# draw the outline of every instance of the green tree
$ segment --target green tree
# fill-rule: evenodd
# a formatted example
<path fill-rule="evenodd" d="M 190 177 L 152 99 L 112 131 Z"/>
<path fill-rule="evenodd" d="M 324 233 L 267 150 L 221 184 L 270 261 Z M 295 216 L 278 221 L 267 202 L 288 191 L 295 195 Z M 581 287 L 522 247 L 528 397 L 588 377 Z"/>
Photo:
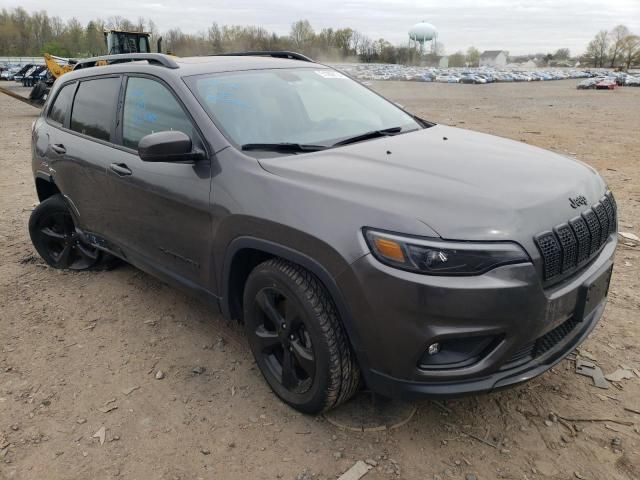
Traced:
<path fill-rule="evenodd" d="M 47 53 L 56 56 L 69 58 L 73 55 L 69 49 L 55 41 L 51 41 L 44 44 L 39 53 L 41 54 Z"/>
<path fill-rule="evenodd" d="M 448 63 L 449 67 L 464 67 L 466 63 L 466 58 L 465 54 L 461 51 L 458 51 L 448 57 Z"/>
<path fill-rule="evenodd" d="M 469 66 L 473 67 L 477 67 L 479 65 L 480 55 L 480 51 L 476 48 L 472 46 L 467 49 L 466 56 L 466 62 Z"/>

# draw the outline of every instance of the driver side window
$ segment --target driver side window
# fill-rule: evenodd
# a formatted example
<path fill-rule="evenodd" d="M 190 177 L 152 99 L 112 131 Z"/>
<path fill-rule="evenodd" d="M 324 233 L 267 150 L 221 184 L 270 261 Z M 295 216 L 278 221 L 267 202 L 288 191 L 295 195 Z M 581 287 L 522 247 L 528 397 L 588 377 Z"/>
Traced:
<path fill-rule="evenodd" d="M 124 102 L 123 123 L 123 142 L 124 146 L 137 150 L 140 139 L 149 134 L 164 131 L 181 131 L 194 139 L 194 130 L 191 121 L 171 92 L 163 85 L 157 81 L 146 78 L 131 77 L 128 79 Z"/>

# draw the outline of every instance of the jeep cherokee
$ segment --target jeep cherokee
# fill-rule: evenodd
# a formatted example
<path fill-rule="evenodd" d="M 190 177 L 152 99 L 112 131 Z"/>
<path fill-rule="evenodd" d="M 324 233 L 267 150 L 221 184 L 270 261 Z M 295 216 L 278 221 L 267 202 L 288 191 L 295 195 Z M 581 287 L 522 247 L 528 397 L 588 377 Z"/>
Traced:
<path fill-rule="evenodd" d="M 247 54 L 178 58 L 155 54 L 109 56 L 86 60 L 56 82 L 32 133 L 33 174 L 40 203 L 32 214 L 28 228 L 35 248 L 50 266 L 74 270 L 97 269 L 120 259 L 211 301 L 227 317 L 243 322 L 258 367 L 276 395 L 295 408 L 309 413 L 327 410 L 349 399 L 361 383 L 386 397 L 448 396 L 493 390 L 525 381 L 547 370 L 571 352 L 593 329 L 604 310 L 616 244 L 616 201 L 597 171 L 574 159 L 503 138 L 427 122 L 411 114 L 338 71 L 287 51 Z"/>

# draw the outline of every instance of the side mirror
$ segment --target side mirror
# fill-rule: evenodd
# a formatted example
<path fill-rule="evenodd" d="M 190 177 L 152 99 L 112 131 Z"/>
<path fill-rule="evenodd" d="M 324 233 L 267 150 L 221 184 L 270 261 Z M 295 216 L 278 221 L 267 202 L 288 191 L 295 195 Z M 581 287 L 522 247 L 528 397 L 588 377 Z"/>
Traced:
<path fill-rule="evenodd" d="M 140 139 L 138 146 L 138 152 L 140 157 L 143 161 L 154 162 L 171 162 L 192 161 L 204 158 L 204 153 L 199 150 L 193 150 L 192 141 L 188 135 L 180 131 L 163 131 L 147 135 Z"/>

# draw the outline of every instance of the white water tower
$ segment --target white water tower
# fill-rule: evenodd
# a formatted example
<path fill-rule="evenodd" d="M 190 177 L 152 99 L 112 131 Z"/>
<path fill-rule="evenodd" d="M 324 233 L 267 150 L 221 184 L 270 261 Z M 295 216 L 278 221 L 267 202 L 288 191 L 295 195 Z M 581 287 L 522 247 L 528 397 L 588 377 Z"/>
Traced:
<path fill-rule="evenodd" d="M 425 22 L 421 22 L 414 25 L 409 31 L 409 45 L 419 49 L 421 54 L 425 53 L 425 44 L 429 44 L 429 53 L 436 53 L 437 31 L 433 25 Z"/>

